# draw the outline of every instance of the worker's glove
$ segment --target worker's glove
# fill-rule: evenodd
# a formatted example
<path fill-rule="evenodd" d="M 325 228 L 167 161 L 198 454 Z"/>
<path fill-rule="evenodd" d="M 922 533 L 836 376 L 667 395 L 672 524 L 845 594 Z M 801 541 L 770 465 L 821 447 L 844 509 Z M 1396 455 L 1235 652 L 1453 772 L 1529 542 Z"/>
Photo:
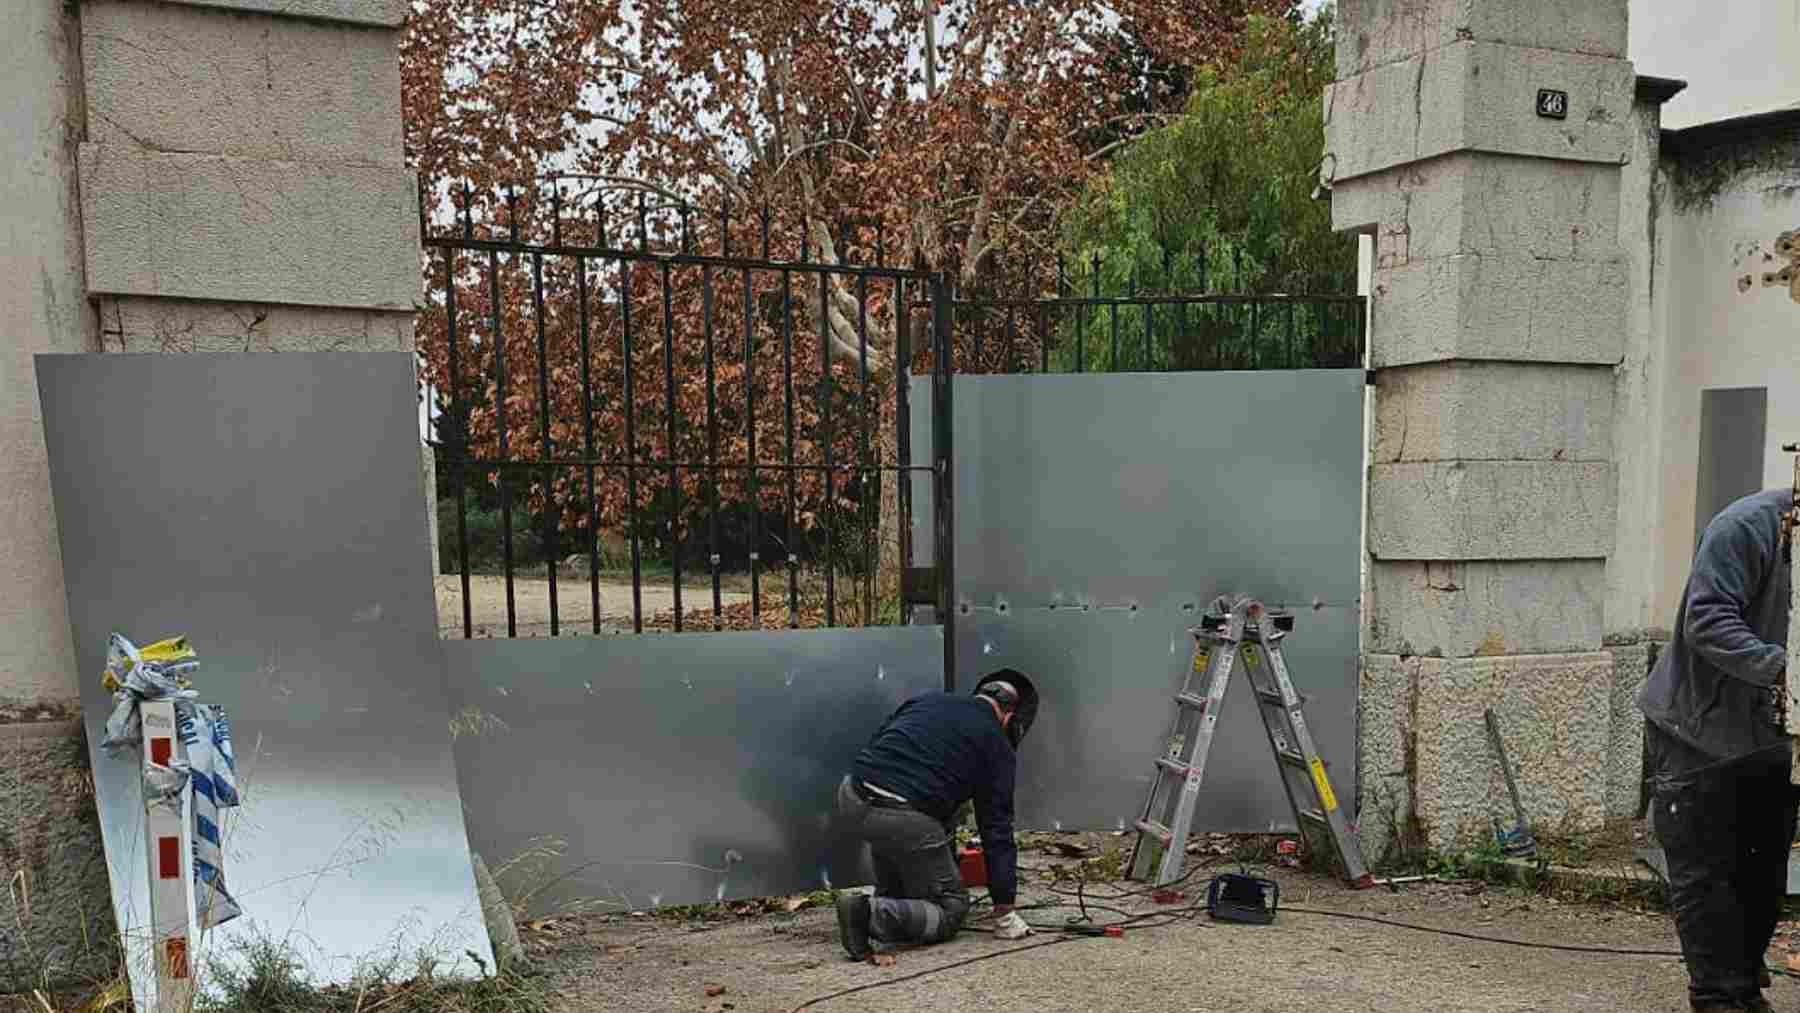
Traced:
<path fill-rule="evenodd" d="M 1010 912 L 999 920 L 996 926 L 995 934 L 998 938 L 1008 940 L 1016 940 L 1031 934 L 1032 930 L 1028 923 L 1016 912 Z"/>

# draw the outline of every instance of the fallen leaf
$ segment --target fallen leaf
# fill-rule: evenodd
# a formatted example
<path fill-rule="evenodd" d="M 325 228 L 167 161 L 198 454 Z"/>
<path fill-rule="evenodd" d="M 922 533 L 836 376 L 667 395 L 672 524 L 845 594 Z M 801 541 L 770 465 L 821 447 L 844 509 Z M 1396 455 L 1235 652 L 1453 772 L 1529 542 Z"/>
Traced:
<path fill-rule="evenodd" d="M 897 961 L 895 954 L 883 953 L 871 953 L 867 961 L 876 967 L 893 967 Z"/>
<path fill-rule="evenodd" d="M 726 992 L 726 986 L 717 983 L 709 982 L 703 985 L 704 994 L 709 997 L 714 997 L 722 995 Z"/>
<path fill-rule="evenodd" d="M 734 1009 L 734 1005 L 731 1001 L 715 1000 L 712 1002 L 707 1003 L 703 1009 L 703 1013 L 722 1013 L 726 1010 Z"/>
<path fill-rule="evenodd" d="M 784 911 L 791 913 L 808 906 L 812 903 L 812 897 L 805 895 L 798 895 L 787 898 L 783 904 Z"/>
<path fill-rule="evenodd" d="M 1090 850 L 1083 845 L 1060 842 L 1052 842 L 1052 846 L 1065 857 L 1076 858 L 1085 857 Z"/>
<path fill-rule="evenodd" d="M 1800 973 L 1800 953 L 1790 954 L 1786 962 L 1786 966 L 1789 971 Z"/>

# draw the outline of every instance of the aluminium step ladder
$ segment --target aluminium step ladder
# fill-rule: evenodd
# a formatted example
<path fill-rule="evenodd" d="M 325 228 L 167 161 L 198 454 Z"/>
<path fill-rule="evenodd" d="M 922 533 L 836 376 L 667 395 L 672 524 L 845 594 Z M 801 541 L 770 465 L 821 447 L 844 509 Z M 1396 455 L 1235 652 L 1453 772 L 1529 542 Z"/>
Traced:
<path fill-rule="evenodd" d="M 1299 828 L 1317 854 L 1328 848 L 1339 857 L 1346 880 L 1357 889 L 1374 885 L 1303 715 L 1303 700 L 1295 690 L 1281 651 L 1281 641 L 1294 627 L 1293 614 L 1269 612 L 1259 601 L 1242 597 L 1234 603 L 1220 597 L 1191 632 L 1195 640 L 1193 662 L 1175 699 L 1175 717 L 1164 754 L 1156 759 L 1153 783 L 1137 828 L 1129 875 L 1133 880 L 1152 880 L 1163 887 L 1179 878 L 1199 790 L 1222 706 L 1240 665 L 1250 685 Z"/>

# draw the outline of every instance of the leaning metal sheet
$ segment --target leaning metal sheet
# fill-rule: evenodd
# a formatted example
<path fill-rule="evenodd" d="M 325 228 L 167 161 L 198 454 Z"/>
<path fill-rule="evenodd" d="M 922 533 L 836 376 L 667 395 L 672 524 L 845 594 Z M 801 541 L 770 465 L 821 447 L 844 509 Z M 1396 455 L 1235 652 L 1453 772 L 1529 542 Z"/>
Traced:
<path fill-rule="evenodd" d="M 789 893 L 868 881 L 859 848 L 835 834 L 828 815 L 836 786 L 865 739 L 907 697 L 942 687 L 942 635 L 937 626 L 527 640 L 447 641 L 450 694 L 460 719 L 455 748 L 473 846 L 498 872 L 503 889 L 534 888 L 537 912 L 578 906 L 605 912 Z"/>
<path fill-rule="evenodd" d="M 1340 795 L 1353 798 L 1358 643 L 1360 523 L 1364 374 L 1358 370 L 1211 373 L 958 376 L 954 390 L 956 580 L 959 684 L 1012 661 L 1039 680 L 1047 708 L 1020 761 L 1035 790 L 1021 792 L 1022 820 L 1028 825 L 1101 828 L 1135 820 L 1187 649 L 1183 632 L 1217 593 L 1243 592 L 1298 611 L 1300 624 L 1288 646 L 1295 681 L 1310 697 L 1310 716 Z M 1210 763 L 1196 829 L 1244 832 L 1293 822 L 1255 711 L 1234 695 Z M 914 413 L 914 458 L 928 460 L 931 427 Z M 920 566 L 929 560 L 929 541 L 915 528 Z M 929 483 L 916 482 L 915 503 L 929 504 Z M 928 386 L 916 379 L 914 404 L 927 403 Z"/>
<path fill-rule="evenodd" d="M 81 692 L 116 910 L 126 932 L 141 923 L 148 888 L 137 755 L 108 756 L 97 747 L 111 702 L 99 681 L 108 633 L 116 631 L 141 643 L 177 634 L 189 637 L 202 664 L 194 679 L 203 701 L 224 705 L 233 726 L 243 804 L 225 815 L 225 876 L 246 914 L 201 941 L 198 957 L 226 960 L 253 936 L 285 941 L 316 980 L 346 981 L 356 961 L 430 950 L 449 974 L 476 971 L 468 952 L 492 963 L 478 904 L 451 751 L 427 539 L 412 357 L 406 354 L 108 355 L 36 357 Z"/>

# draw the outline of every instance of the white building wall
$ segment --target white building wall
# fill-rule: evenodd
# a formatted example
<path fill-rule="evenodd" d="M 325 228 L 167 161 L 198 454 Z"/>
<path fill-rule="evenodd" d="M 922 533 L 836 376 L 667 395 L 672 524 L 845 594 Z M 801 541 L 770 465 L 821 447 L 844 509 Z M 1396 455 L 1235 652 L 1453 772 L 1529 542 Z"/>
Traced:
<path fill-rule="evenodd" d="M 1794 459 L 1780 450 L 1782 443 L 1800 441 L 1800 308 L 1785 287 L 1763 287 L 1763 274 L 1786 266 L 1773 250 L 1777 236 L 1800 225 L 1800 134 L 1790 125 L 1786 141 L 1769 136 L 1726 139 L 1704 155 L 1689 155 L 1666 161 L 1667 193 L 1658 220 L 1668 265 L 1664 347 L 1668 362 L 1661 409 L 1663 453 L 1661 528 L 1663 550 L 1654 609 L 1671 622 L 1693 551 L 1700 438 L 1701 392 L 1714 388 L 1761 387 L 1768 388 L 1768 430 L 1763 449 L 1763 488 L 1791 484 Z M 1780 166 L 1718 176 L 1719 165 L 1737 158 Z M 1739 287 L 1745 275 L 1754 280 L 1747 292 Z"/>

